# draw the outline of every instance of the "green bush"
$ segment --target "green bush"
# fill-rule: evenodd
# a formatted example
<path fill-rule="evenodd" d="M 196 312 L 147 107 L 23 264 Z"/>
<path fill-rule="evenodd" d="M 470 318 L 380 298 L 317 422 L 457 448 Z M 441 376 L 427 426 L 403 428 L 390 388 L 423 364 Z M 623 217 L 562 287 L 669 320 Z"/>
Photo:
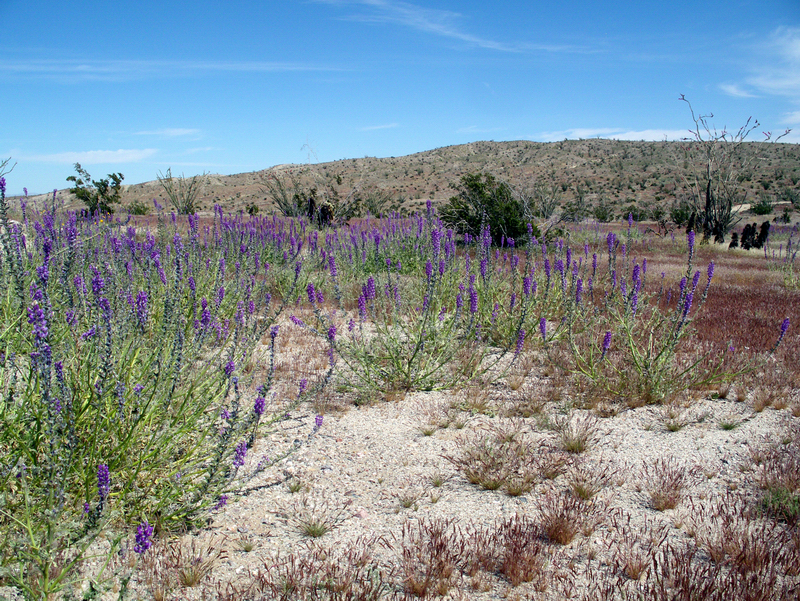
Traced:
<path fill-rule="evenodd" d="M 766 215 L 772 213 L 774 206 L 773 200 L 769 197 L 765 195 L 759 195 L 758 201 L 752 204 L 750 210 L 753 214 L 761 216 L 762 215 Z"/>
<path fill-rule="evenodd" d="M 93 182 L 89 173 L 81 167 L 80 163 L 75 163 L 74 167 L 78 175 L 67 177 L 67 181 L 75 182 L 75 186 L 68 190 L 87 206 L 91 214 L 100 213 L 106 213 L 113 214 L 112 205 L 119 202 L 121 195 L 121 183 L 124 177 L 121 173 L 111 173 L 106 178 Z"/>
<path fill-rule="evenodd" d="M 522 204 L 514 195 L 512 189 L 507 183 L 498 181 L 492 174 L 465 174 L 457 188 L 459 195 L 451 197 L 449 201 L 440 211 L 442 221 L 460 233 L 467 233 L 475 237 L 479 236 L 485 226 L 490 226 L 493 245 L 500 245 L 503 237 L 522 242 L 527 235 L 527 225 Z"/>

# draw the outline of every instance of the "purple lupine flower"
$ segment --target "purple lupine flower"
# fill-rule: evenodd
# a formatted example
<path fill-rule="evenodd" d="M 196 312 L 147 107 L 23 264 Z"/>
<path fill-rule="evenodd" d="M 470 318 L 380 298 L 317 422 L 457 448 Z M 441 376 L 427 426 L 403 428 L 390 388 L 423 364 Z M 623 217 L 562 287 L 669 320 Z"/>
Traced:
<path fill-rule="evenodd" d="M 539 327 L 543 341 L 546 341 L 546 333 L 547 329 L 546 320 L 543 316 L 540 320 Z"/>
<path fill-rule="evenodd" d="M 315 432 L 317 432 L 321 427 L 323 423 L 323 416 L 319 414 L 315 416 L 315 424 L 313 430 Z"/>
<path fill-rule="evenodd" d="M 302 262 L 297 261 L 295 267 L 295 278 L 298 278 L 301 270 L 302 268 Z M 265 269 L 269 269 L 269 264 L 266 264 Z"/>
<path fill-rule="evenodd" d="M 516 293 L 512 293 L 510 298 L 509 311 L 513 311 L 515 306 L 517 297 Z"/>
<path fill-rule="evenodd" d="M 375 281 L 373 277 L 369 277 L 367 281 L 366 291 L 365 298 L 368 300 L 373 300 L 376 298 L 376 294 Z"/>
<path fill-rule="evenodd" d="M 714 272 L 714 270 L 715 266 L 713 261 L 709 263 L 707 271 L 707 276 L 709 284 L 712 279 Z"/>
<path fill-rule="evenodd" d="M 693 300 L 693 292 L 689 292 L 686 297 L 684 304 L 682 316 L 684 319 L 688 314 L 690 310 Z"/>
<path fill-rule="evenodd" d="M 307 385 L 307 380 L 304 378 L 299 381 L 298 386 L 299 390 L 298 391 L 298 396 L 300 396 L 305 392 Z"/>
<path fill-rule="evenodd" d="M 788 330 L 790 325 L 790 321 L 788 317 L 783 320 L 781 325 L 779 337 L 775 345 L 770 352 L 775 352 L 785 336 Z"/>
<path fill-rule="evenodd" d="M 303 327 L 305 326 L 304 322 L 299 318 L 294 315 L 290 315 L 290 319 L 295 325 Z"/>
<path fill-rule="evenodd" d="M 431 229 L 431 240 L 433 252 L 433 257 L 436 258 L 439 256 L 441 248 L 441 231 L 437 228 Z"/>
<path fill-rule="evenodd" d="M 139 524 L 135 538 L 134 552 L 141 555 L 149 549 L 152 545 L 151 539 L 154 530 L 152 525 L 151 525 L 145 520 Z"/>
<path fill-rule="evenodd" d="M 576 283 L 576 294 L 575 292 L 576 305 L 579 305 L 581 301 L 581 297 L 583 288 L 583 282 L 581 278 L 578 278 L 577 282 Z"/>
<path fill-rule="evenodd" d="M 525 335 L 525 331 L 521 329 L 519 332 L 516 343 L 515 356 L 519 356 L 522 350 L 524 343 Z"/>
<path fill-rule="evenodd" d="M 641 267 L 637 264 L 635 264 L 633 269 L 632 276 L 632 282 L 636 283 L 640 281 L 640 273 Z"/>
<path fill-rule="evenodd" d="M 446 264 L 444 259 L 440 259 L 438 265 L 439 276 L 443 276 L 444 275 Z"/>
<path fill-rule="evenodd" d="M 354 319 L 351 318 L 348 323 L 348 332 L 353 332 L 356 324 Z"/>
<path fill-rule="evenodd" d="M 690 257 L 693 256 L 695 244 L 695 234 L 694 229 L 688 233 L 687 238 L 688 249 Z"/>
<path fill-rule="evenodd" d="M 220 287 L 218 291 L 217 301 L 217 305 L 221 304 L 224 298 L 225 294 L 225 289 L 224 287 Z"/>
<path fill-rule="evenodd" d="M 638 291 L 634 290 L 632 294 L 631 299 L 630 305 L 632 314 L 635 316 L 637 310 L 638 302 Z"/>
<path fill-rule="evenodd" d="M 217 502 L 212 509 L 212 511 L 218 511 L 222 509 L 222 508 L 226 506 L 229 498 L 228 495 L 222 494 Z"/>
<path fill-rule="evenodd" d="M 334 343 L 337 331 L 336 326 L 332 324 L 329 328 L 327 333 L 327 337 L 330 343 Z"/>
<path fill-rule="evenodd" d="M 602 351 L 601 360 L 605 357 L 610 347 L 612 335 L 611 331 L 607 331 L 605 334 L 602 345 Z"/>
<path fill-rule="evenodd" d="M 692 284 L 692 291 L 694 292 L 696 289 L 699 282 L 700 276 L 700 272 L 696 271 L 693 277 Z"/>
<path fill-rule="evenodd" d="M 613 232 L 609 232 L 607 236 L 607 244 L 609 255 L 613 252 L 614 246 L 616 240 L 615 236 Z"/>
<path fill-rule="evenodd" d="M 480 261 L 480 266 L 479 266 L 481 278 L 485 280 L 488 266 L 487 260 L 484 256 Z"/>
<path fill-rule="evenodd" d="M 544 264 L 545 274 L 548 280 L 550 279 L 551 275 L 551 268 L 550 263 L 548 258 L 545 258 Z"/>
<path fill-rule="evenodd" d="M 188 284 L 190 289 L 192 293 L 196 292 L 196 283 L 193 277 L 189 276 L 188 280 Z"/>
<path fill-rule="evenodd" d="M 359 314 L 362 321 L 366 319 L 366 300 L 363 294 L 359 296 L 358 301 Z"/>
<path fill-rule="evenodd" d="M 99 464 L 97 470 L 97 483 L 98 495 L 100 498 L 101 502 L 104 502 L 108 496 L 110 489 L 110 474 L 108 466 L 105 464 Z"/>
<path fill-rule="evenodd" d="M 235 448 L 235 452 L 233 460 L 233 466 L 236 468 L 243 467 L 247 453 L 247 445 L 245 441 L 241 441 Z"/>
<path fill-rule="evenodd" d="M 629 212 L 628 218 L 627 219 L 628 223 L 628 227 L 629 229 L 631 228 L 633 223 L 633 219 L 632 212 Z"/>
<path fill-rule="evenodd" d="M 684 292 L 686 287 L 687 282 L 687 278 L 683 276 L 679 284 L 679 290 L 681 294 L 682 296 Z"/>
<path fill-rule="evenodd" d="M 324 303 L 324 297 L 321 290 L 318 289 L 316 292 L 316 300 L 317 304 L 321 304 L 320 305 Z"/>
<path fill-rule="evenodd" d="M 432 276 L 433 272 L 433 267 L 430 261 L 426 261 L 425 268 L 425 273 L 428 280 L 430 280 Z"/>
<path fill-rule="evenodd" d="M 478 309 L 478 296 L 477 291 L 473 285 L 470 285 L 469 289 L 470 303 L 470 313 L 474 315 Z"/>
<path fill-rule="evenodd" d="M 4 177 L 0 177 L 0 195 L 1 193 L 4 197 L 5 196 L 6 188 L 6 181 Z"/>
<path fill-rule="evenodd" d="M 235 364 L 233 361 L 229 361 L 225 364 L 224 368 L 224 372 L 227 377 L 231 376 L 235 370 Z"/>
<path fill-rule="evenodd" d="M 138 325 L 144 328 L 147 322 L 148 316 L 148 299 L 146 291 L 139 291 L 137 294 L 135 303 L 136 309 L 136 317 Z"/>
<path fill-rule="evenodd" d="M 96 268 L 92 267 L 94 274 L 91 280 L 92 291 L 95 296 L 99 296 L 102 292 L 105 286 L 105 282 L 100 273 Z"/>
<path fill-rule="evenodd" d="M 259 417 L 264 413 L 265 407 L 265 398 L 259 396 L 255 399 L 254 406 L 254 413 Z"/>
<path fill-rule="evenodd" d="M 307 291 L 308 301 L 309 303 L 314 304 L 316 298 L 316 294 L 315 289 L 313 283 L 309 283 L 307 287 Z"/>
<path fill-rule="evenodd" d="M 81 340 L 85 341 L 90 339 L 96 335 L 96 326 L 92 326 L 88 331 L 84 332 L 81 336 Z"/>
<path fill-rule="evenodd" d="M 523 279 L 523 292 L 525 296 L 529 296 L 531 292 L 531 288 L 532 280 L 530 276 L 525 276 Z"/>
<path fill-rule="evenodd" d="M 456 307 L 457 311 L 461 310 L 463 306 L 463 297 L 461 292 L 459 292 L 456 297 Z"/>
<path fill-rule="evenodd" d="M 332 278 L 337 278 L 338 272 L 336 264 L 334 255 L 330 254 L 328 258 L 328 264 L 330 272 Z"/>

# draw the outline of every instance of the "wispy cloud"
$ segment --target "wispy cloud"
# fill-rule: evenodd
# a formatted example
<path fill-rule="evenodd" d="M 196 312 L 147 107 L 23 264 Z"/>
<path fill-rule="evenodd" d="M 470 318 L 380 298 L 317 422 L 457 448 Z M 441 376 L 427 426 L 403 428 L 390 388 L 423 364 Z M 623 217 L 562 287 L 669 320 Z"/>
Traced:
<path fill-rule="evenodd" d="M 218 73 L 257 73 L 307 71 L 337 71 L 341 69 L 328 66 L 300 63 L 244 61 L 144 61 L 130 60 L 114 61 L 92 60 L 23 60 L 21 61 L 0 61 L 0 74 L 7 74 L 34 77 L 46 77 L 66 81 L 121 81 L 154 77 L 169 77 L 196 76 Z"/>
<path fill-rule="evenodd" d="M 317 2 L 335 5 L 355 5 L 365 8 L 367 11 L 347 16 L 349 20 L 364 22 L 396 24 L 427 33 L 453 39 L 482 48 L 505 52 L 547 51 L 551 52 L 574 51 L 586 51 L 573 46 L 524 43 L 509 43 L 491 39 L 467 32 L 458 25 L 465 19 L 462 14 L 447 10 L 429 8 L 398 0 L 316 0 Z"/>
<path fill-rule="evenodd" d="M 575 128 L 566 130 L 543 132 L 529 137 L 535 140 L 547 142 L 558 141 L 566 139 L 580 139 L 599 138 L 634 141 L 643 140 L 650 141 L 679 140 L 688 136 L 688 132 L 684 130 L 651 129 L 643 130 L 625 130 L 617 128 Z"/>
<path fill-rule="evenodd" d="M 163 137 L 168 138 L 188 136 L 196 136 L 201 133 L 199 129 L 175 128 L 164 128 L 164 129 L 144 131 L 135 132 L 135 135 L 143 135 Z"/>
<path fill-rule="evenodd" d="M 395 128 L 399 127 L 399 123 L 391 123 L 389 124 L 378 125 L 372 126 L 367 126 L 359 128 L 359 131 L 371 131 L 389 129 Z"/>
<path fill-rule="evenodd" d="M 763 46 L 759 49 L 761 57 L 758 63 L 754 64 L 752 68 L 753 74 L 746 79 L 746 83 L 763 93 L 768 94 L 792 97 L 796 100 L 800 100 L 800 28 L 781 27 L 775 30 Z"/>
<path fill-rule="evenodd" d="M 499 127 L 487 128 L 480 128 L 474 125 L 466 127 L 460 128 L 456 130 L 456 133 L 462 134 L 467 133 L 471 134 L 474 133 L 481 133 L 479 134 L 488 133 L 492 133 L 502 131 L 506 128 Z"/>
<path fill-rule="evenodd" d="M 754 98 L 758 96 L 743 89 L 737 84 L 720 84 L 719 87 L 722 91 L 731 96 L 737 97 L 748 98 Z"/>
<path fill-rule="evenodd" d="M 794 111 L 784 115 L 783 123 L 790 125 L 800 125 L 800 111 Z"/>
<path fill-rule="evenodd" d="M 82 163 L 87 165 L 96 164 L 112 164 L 141 162 L 157 153 L 157 149 L 120 149 L 118 150 L 105 150 L 85 151 L 67 152 L 51 154 L 21 156 L 20 161 L 67 164 Z"/>

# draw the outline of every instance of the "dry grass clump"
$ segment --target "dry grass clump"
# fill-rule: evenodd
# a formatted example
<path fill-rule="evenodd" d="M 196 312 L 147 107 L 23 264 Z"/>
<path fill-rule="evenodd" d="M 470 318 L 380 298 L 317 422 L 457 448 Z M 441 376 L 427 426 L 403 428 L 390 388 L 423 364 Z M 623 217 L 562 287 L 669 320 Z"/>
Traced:
<path fill-rule="evenodd" d="M 609 543 L 609 549 L 613 557 L 613 561 L 619 572 L 628 578 L 636 581 L 649 574 L 654 565 L 657 552 L 666 539 L 669 529 L 668 525 L 646 518 L 641 528 L 634 526 L 631 522 L 631 515 L 623 511 L 612 512 L 610 523 L 614 538 Z"/>
<path fill-rule="evenodd" d="M 308 492 L 301 492 L 298 499 L 294 500 L 277 513 L 287 522 L 292 525 L 302 535 L 311 538 L 319 538 L 331 531 L 349 517 L 348 507 L 352 503 L 352 499 L 347 499 L 343 501 L 336 501 Z"/>
<path fill-rule="evenodd" d="M 508 494 L 515 496 L 530 491 L 536 482 L 538 473 L 536 460 L 544 444 L 528 442 L 523 435 L 520 424 L 513 424 L 506 427 L 488 427 L 458 441 L 459 454 L 444 457 L 462 472 L 469 482 L 487 490 L 504 489 Z"/>
<path fill-rule="evenodd" d="M 443 596 L 458 583 L 461 577 L 460 567 L 463 566 L 469 552 L 469 543 L 453 520 L 430 520 L 408 521 L 403 524 L 401 534 L 393 541 L 399 560 L 398 572 L 404 591 L 414 597 L 423 598 L 434 595 Z"/>
<path fill-rule="evenodd" d="M 373 550 L 384 541 L 376 536 L 365 536 L 358 539 L 351 545 L 326 548 L 316 544 L 312 544 L 289 555 L 267 560 L 262 568 L 251 574 L 246 582 L 229 583 L 217 586 L 216 594 L 211 597 L 221 601 L 233 601 L 269 599 L 326 599 L 332 601 L 376 600 L 397 598 L 391 587 L 394 572 L 392 567 L 383 564 L 374 559 Z"/>
<path fill-rule="evenodd" d="M 597 418 L 590 414 L 569 418 L 565 418 L 555 423 L 559 442 L 562 448 L 569 453 L 579 454 L 584 452 L 596 441 L 598 436 L 597 427 L 598 422 Z"/>
<path fill-rule="evenodd" d="M 566 480 L 573 494 L 579 498 L 585 500 L 589 500 L 598 494 L 604 487 L 608 485 L 616 473 L 616 469 L 611 464 L 604 464 L 596 465 L 591 462 L 578 462 L 574 463 L 567 473 Z"/>
<path fill-rule="evenodd" d="M 758 454 L 760 468 L 758 474 L 759 484 L 763 490 L 762 506 L 767 513 L 796 527 L 800 521 L 800 423 L 794 421 L 787 430 L 783 438 L 782 444 L 775 445 L 767 448 Z"/>
<path fill-rule="evenodd" d="M 544 536 L 549 540 L 560 545 L 567 545 L 576 537 L 578 533 L 591 534 L 600 521 L 600 514 L 597 506 L 586 501 L 570 493 L 551 490 L 543 495 L 538 501 L 539 522 Z"/>
<path fill-rule="evenodd" d="M 640 472 L 641 488 L 648 495 L 650 507 L 658 511 L 662 511 L 675 508 L 682 500 L 686 492 L 686 488 L 698 480 L 698 470 L 694 468 L 688 468 L 672 456 L 658 459 L 651 463 L 644 465 Z"/>

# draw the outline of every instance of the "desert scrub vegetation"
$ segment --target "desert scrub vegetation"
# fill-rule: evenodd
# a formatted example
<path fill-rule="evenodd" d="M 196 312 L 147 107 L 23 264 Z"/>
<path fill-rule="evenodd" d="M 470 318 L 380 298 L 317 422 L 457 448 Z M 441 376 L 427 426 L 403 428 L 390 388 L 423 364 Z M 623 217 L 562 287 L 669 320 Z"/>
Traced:
<path fill-rule="evenodd" d="M 737 299 L 722 285 L 717 292 L 714 255 L 688 235 L 662 238 L 646 232 L 632 221 L 611 231 L 574 224 L 561 239 L 541 238 L 532 224 L 512 239 L 483 222 L 476 234 L 456 232 L 429 204 L 421 214 L 354 221 L 337 228 L 318 229 L 306 216 L 226 215 L 219 207 L 209 219 L 159 212 L 152 230 L 107 214 L 90 215 L 30 207 L 12 224 L 4 189 L 0 189 L 2 264 L 0 351 L 0 460 L 0 581 L 32 598 L 83 593 L 132 578 L 137 564 L 153 572 L 153 587 L 174 588 L 183 578 L 219 598 L 394 598 L 434 596 L 496 581 L 554 594 L 576 579 L 565 556 L 584 546 L 599 554 L 595 533 L 606 527 L 606 492 L 617 474 L 592 456 L 606 428 L 590 409 L 640 407 L 756 379 L 771 390 L 796 389 L 795 337 L 788 317 L 797 315 L 792 295 L 744 290 Z M 243 582 L 218 583 L 208 576 L 219 557 L 206 548 L 202 568 L 177 573 L 188 552 L 163 550 L 171 532 L 203 528 L 269 466 L 277 466 L 325 427 L 314 410 L 291 445 L 254 458 L 254 448 L 299 405 L 328 410 L 321 393 L 361 403 L 435 390 L 457 391 L 452 404 L 430 405 L 425 426 L 435 427 L 425 442 L 454 435 L 447 462 L 472 491 L 513 502 L 530 499 L 530 512 L 492 525 L 421 520 L 412 517 L 394 539 L 362 541 L 342 556 L 325 546 L 350 519 L 348 501 L 312 501 L 302 476 L 286 476 L 287 488 L 298 493 L 280 514 L 300 541 L 295 552 L 270 562 Z M 624 579 L 593 572 L 583 590 L 609 590 L 620 598 L 633 594 L 634 573 L 653 594 L 677 581 L 740 592 L 742 578 L 791 589 L 797 581 L 785 578 L 793 551 L 757 564 L 775 566 L 763 573 L 725 561 L 702 563 L 713 542 L 669 539 L 664 545 L 634 544 L 636 525 L 626 524 L 618 559 Z M 786 541 L 785 549 L 796 549 L 796 482 L 790 479 L 796 443 L 782 443 L 763 455 L 756 509 L 776 526 L 757 535 Z M 645 506 L 667 511 L 674 498 L 680 511 L 695 501 L 691 470 L 665 461 L 644 467 Z M 737 310 L 763 302 L 767 308 L 739 338 Z M 410 486 L 408 492 L 387 491 L 393 508 L 412 509 L 424 496 Z M 514 408 L 496 398 L 506 381 L 524 397 Z M 727 330 L 708 317 L 709 307 L 724 308 L 736 326 Z M 87 576 L 84 567 L 99 557 L 104 568 Z M 661 529 L 645 524 L 650 540 L 659 540 Z M 786 402 L 781 391 L 765 407 Z M 671 492 L 664 502 L 650 492 Z M 151 557 L 167 553 L 161 565 Z"/>

